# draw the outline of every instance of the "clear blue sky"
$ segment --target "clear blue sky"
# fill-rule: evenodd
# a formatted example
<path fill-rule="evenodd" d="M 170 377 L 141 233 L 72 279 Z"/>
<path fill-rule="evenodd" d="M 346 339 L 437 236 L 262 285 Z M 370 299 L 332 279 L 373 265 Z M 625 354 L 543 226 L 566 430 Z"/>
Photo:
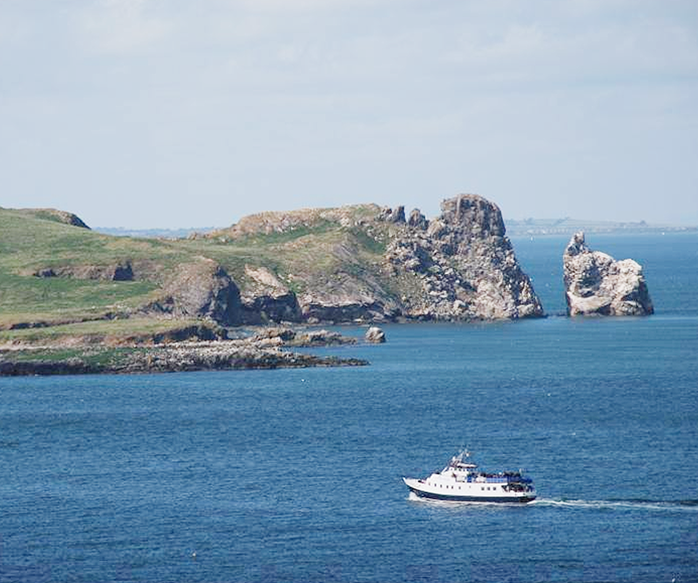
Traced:
<path fill-rule="evenodd" d="M 275 0 L 0 0 L 0 207 L 54 207 L 76 212 L 91 226 L 139 228 L 225 226 L 252 212 L 367 202 L 420 208 L 429 216 L 437 215 L 440 200 L 461 192 L 479 193 L 498 204 L 507 218 L 559 217 L 698 224 L 698 1 L 692 0 Z"/>

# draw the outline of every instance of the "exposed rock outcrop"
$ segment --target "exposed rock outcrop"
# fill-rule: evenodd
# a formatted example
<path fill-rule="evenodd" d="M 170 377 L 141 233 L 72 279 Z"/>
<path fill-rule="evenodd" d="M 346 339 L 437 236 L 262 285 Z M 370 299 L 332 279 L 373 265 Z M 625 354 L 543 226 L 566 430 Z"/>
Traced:
<path fill-rule="evenodd" d="M 266 324 L 270 322 L 299 322 L 302 316 L 301 309 L 295 294 L 270 271 L 264 267 L 256 267 L 245 265 L 246 285 L 241 295 L 242 311 L 242 323 L 251 325 Z"/>
<path fill-rule="evenodd" d="M 110 358 L 93 358 L 100 355 L 88 353 L 65 359 L 58 354 L 54 360 L 44 356 L 42 360 L 3 358 L 0 353 L 0 377 L 7 376 L 85 374 L 120 374 L 222 370 L 291 368 L 323 366 L 363 366 L 370 363 L 361 359 L 330 356 L 320 356 L 290 352 L 274 346 L 263 346 L 256 342 L 243 340 L 190 344 L 186 343 L 153 347 L 146 349 L 135 348 L 111 349 Z"/>
<path fill-rule="evenodd" d="M 400 205 L 394 209 L 388 208 L 389 207 L 384 208 L 381 214 L 380 219 L 392 223 L 401 224 L 406 222 L 405 217 L 405 211 L 404 206 Z"/>
<path fill-rule="evenodd" d="M 441 216 L 429 222 L 427 230 L 416 227 L 406 229 L 391 240 L 385 253 L 386 260 L 396 276 L 411 275 L 413 286 L 406 288 L 402 298 L 405 314 L 410 317 L 433 319 L 508 319 L 543 316 L 543 309 L 527 275 L 520 269 L 510 242 L 505 235 L 505 229 L 500 210 L 496 205 L 477 195 L 461 195 L 443 201 Z"/>
<path fill-rule="evenodd" d="M 289 328 L 267 328 L 253 336 L 222 340 L 226 335 L 225 330 L 209 325 L 202 324 L 172 330 L 145 338 L 126 336 L 117 341 L 99 341 L 95 338 L 85 338 L 76 343 L 77 338 L 69 338 L 54 346 L 26 346 L 21 351 L 14 347 L 0 347 L 0 376 L 80 374 L 113 374 L 170 372 L 204 370 L 262 369 L 287 367 L 342 366 L 360 366 L 370 364 L 362 359 L 315 355 L 288 351 L 287 347 L 312 347 L 354 344 L 357 339 L 326 330 L 306 330 L 296 331 Z M 196 339 L 192 341 L 181 342 L 183 339 Z"/>
<path fill-rule="evenodd" d="M 258 332 L 251 340 L 267 345 L 301 347 L 338 346 L 352 344 L 356 344 L 356 338 L 342 335 L 338 332 L 323 330 L 296 330 L 286 327 L 271 327 Z"/>
<path fill-rule="evenodd" d="M 165 286 L 166 297 L 151 305 L 148 309 L 171 313 L 176 316 L 208 318 L 224 326 L 235 326 L 241 323 L 241 308 L 240 293 L 238 287 L 223 268 L 211 259 L 201 258 L 198 262 L 181 264 Z"/>
<path fill-rule="evenodd" d="M 372 220 L 382 211 L 380 206 L 373 204 L 366 205 L 349 205 L 337 208 L 324 208 L 302 209 L 290 211 L 269 211 L 246 216 L 230 228 L 214 231 L 200 237 L 222 241 L 233 240 L 249 237 L 265 236 L 300 232 L 323 225 L 338 225 L 345 228 L 349 228 L 355 226 L 364 220 Z"/>
<path fill-rule="evenodd" d="M 371 326 L 366 332 L 364 337 L 367 342 L 377 344 L 386 342 L 386 338 L 385 333 L 381 328 L 375 326 Z"/>
<path fill-rule="evenodd" d="M 413 209 L 410 214 L 408 221 L 408 225 L 411 227 L 423 230 L 427 229 L 429 223 L 425 216 L 421 213 L 419 209 Z"/>
<path fill-rule="evenodd" d="M 305 293 L 299 298 L 304 319 L 312 323 L 327 321 L 332 322 L 348 322 L 381 321 L 390 320 L 400 315 L 400 311 L 396 302 L 386 296 L 368 289 L 358 289 L 356 285 L 346 285 L 343 290 L 341 284 L 335 288 L 319 290 Z"/>
<path fill-rule="evenodd" d="M 77 265 L 41 268 L 33 271 L 32 275 L 43 278 L 58 277 L 85 280 L 126 281 L 131 281 L 135 280 L 133 267 L 131 261 L 125 261 L 108 265 Z"/>
<path fill-rule="evenodd" d="M 605 253 L 591 250 L 586 246 L 584 232 L 579 232 L 572 237 L 563 255 L 564 281 L 569 315 L 591 315 L 632 316 L 652 314 L 654 310 L 641 266 L 632 259 L 617 261 Z"/>
<path fill-rule="evenodd" d="M 17 209 L 18 212 L 40 219 L 52 221 L 61 223 L 86 229 L 90 229 L 87 224 L 82 221 L 76 214 L 61 210 L 50 208 L 27 208 L 25 209 Z"/>

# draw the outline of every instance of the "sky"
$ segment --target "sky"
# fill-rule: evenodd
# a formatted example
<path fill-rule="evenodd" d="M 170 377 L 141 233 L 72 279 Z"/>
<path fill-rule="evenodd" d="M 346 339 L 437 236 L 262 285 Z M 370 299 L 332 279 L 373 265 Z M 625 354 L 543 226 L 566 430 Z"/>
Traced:
<path fill-rule="evenodd" d="M 51 207 L 74 212 L 92 227 L 161 228 L 227 226 L 254 212 L 365 203 L 421 209 L 429 218 L 438 214 L 440 201 L 460 193 L 478 193 L 499 205 L 505 218 L 566 218 L 698 225 L 698 2 L 694 0 L 73 0 L 0 0 L 0 208 Z"/>

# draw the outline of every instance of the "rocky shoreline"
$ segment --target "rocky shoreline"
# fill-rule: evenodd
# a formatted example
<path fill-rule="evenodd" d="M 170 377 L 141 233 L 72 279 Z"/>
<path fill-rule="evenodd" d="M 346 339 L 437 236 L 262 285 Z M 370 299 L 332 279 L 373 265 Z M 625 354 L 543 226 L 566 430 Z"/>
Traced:
<path fill-rule="evenodd" d="M 70 375 L 83 374 L 133 374 L 222 370 L 234 370 L 345 366 L 364 366 L 369 364 L 367 360 L 332 356 L 320 356 L 289 351 L 285 347 L 336 346 L 356 343 L 356 339 L 324 330 L 299 332 L 286 328 L 273 328 L 264 330 L 250 337 L 227 340 L 184 342 L 178 342 L 148 346 L 93 346 L 73 347 L 69 350 L 59 347 L 29 347 L 0 349 L 0 376 Z"/>

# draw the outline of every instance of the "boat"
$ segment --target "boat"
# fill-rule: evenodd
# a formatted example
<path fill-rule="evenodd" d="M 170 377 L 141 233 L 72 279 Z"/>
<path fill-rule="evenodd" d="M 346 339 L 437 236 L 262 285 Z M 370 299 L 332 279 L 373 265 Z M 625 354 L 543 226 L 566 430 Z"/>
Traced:
<path fill-rule="evenodd" d="M 423 479 L 403 477 L 403 481 L 413 493 L 422 498 L 463 502 L 527 503 L 536 499 L 535 487 L 531 478 L 524 476 L 523 471 L 508 471 L 497 473 L 489 473 L 478 470 L 478 466 L 471 461 L 471 452 L 464 450 L 451 459 L 444 468 Z"/>

